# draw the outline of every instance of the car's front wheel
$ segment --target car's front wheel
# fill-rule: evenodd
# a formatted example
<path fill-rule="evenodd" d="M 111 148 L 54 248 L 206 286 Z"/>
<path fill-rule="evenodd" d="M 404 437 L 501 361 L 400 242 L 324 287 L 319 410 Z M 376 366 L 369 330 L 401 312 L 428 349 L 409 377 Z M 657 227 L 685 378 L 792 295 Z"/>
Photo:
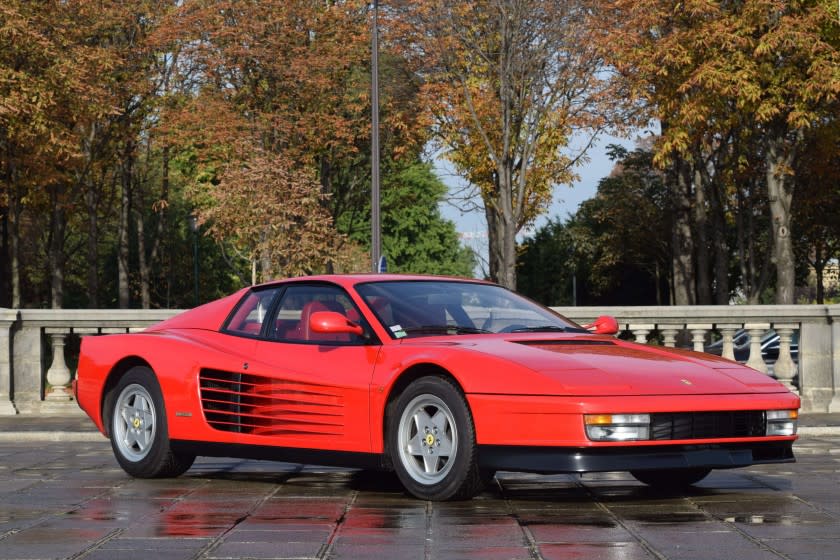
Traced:
<path fill-rule="evenodd" d="M 641 482 L 652 487 L 663 490 L 681 490 L 698 482 L 707 476 L 711 471 L 711 469 L 705 468 L 684 468 L 682 469 L 661 469 L 630 471 L 631 475 Z"/>
<path fill-rule="evenodd" d="M 471 498 L 482 488 L 483 480 L 478 467 L 474 425 L 468 406 L 462 393 L 450 380 L 440 377 L 423 377 L 410 384 L 390 409 L 388 421 L 388 443 L 392 462 L 398 477 L 406 489 L 417 498 L 440 501 Z"/>
<path fill-rule="evenodd" d="M 158 478 L 178 476 L 190 468 L 196 457 L 173 452 L 170 446 L 162 393 L 153 372 L 148 367 L 138 366 L 129 370 L 120 380 L 108 397 L 108 414 L 110 421 L 110 440 L 116 458 L 122 468 L 130 475 L 140 478 Z"/>

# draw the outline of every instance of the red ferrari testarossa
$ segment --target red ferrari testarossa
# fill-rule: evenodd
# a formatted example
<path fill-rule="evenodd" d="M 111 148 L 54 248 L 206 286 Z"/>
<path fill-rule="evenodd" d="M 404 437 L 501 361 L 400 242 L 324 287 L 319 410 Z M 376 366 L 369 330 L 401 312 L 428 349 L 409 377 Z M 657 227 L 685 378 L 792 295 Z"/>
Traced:
<path fill-rule="evenodd" d="M 251 287 L 188 311 L 138 333 L 84 338 L 75 389 L 79 404 L 111 442 L 116 458 L 127 473 L 137 477 L 167 477 L 183 474 L 198 456 L 227 456 L 394 470 L 407 490 L 421 499 L 442 500 L 472 497 L 498 470 L 549 473 L 576 473 L 624 470 L 649 485 L 676 488 L 696 483 L 712 470 L 792 461 L 800 399 L 770 377 L 739 364 L 712 355 L 631 343 L 614 338 L 615 321 L 604 318 L 589 330 L 500 286 L 475 280 L 403 275 L 351 275 L 298 278 Z"/>

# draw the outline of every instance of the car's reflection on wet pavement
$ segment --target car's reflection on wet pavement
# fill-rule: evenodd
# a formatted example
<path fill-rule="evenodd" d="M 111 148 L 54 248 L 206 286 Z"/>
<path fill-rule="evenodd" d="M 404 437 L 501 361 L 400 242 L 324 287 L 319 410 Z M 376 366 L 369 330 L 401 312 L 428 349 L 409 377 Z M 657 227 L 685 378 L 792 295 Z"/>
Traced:
<path fill-rule="evenodd" d="M 408 497 L 392 474 L 242 460 L 200 459 L 185 476 L 167 480 L 129 479 L 117 465 L 107 443 L 17 443 L 0 445 L 0 559 L 82 558 L 87 559 L 367 558 L 396 559 L 650 559 L 833 559 L 840 548 L 840 437 L 807 437 L 796 445 L 799 463 L 714 472 L 693 491 L 671 495 L 656 493 L 623 472 L 579 477 L 500 473 L 492 487 L 470 502 L 428 503 Z"/>

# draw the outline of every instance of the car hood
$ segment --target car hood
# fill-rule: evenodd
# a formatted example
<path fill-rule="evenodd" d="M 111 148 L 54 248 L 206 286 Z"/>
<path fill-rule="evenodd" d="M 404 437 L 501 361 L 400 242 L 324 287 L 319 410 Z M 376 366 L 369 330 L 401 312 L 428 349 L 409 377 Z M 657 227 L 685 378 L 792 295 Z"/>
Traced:
<path fill-rule="evenodd" d="M 525 335 L 513 337 L 479 336 L 455 344 L 471 351 L 525 368 L 537 376 L 528 391 L 533 394 L 614 395 L 683 395 L 747 393 L 763 392 L 770 393 L 787 391 L 782 385 L 767 375 L 732 361 L 704 353 L 632 343 L 604 336 L 580 335 L 535 336 Z"/>

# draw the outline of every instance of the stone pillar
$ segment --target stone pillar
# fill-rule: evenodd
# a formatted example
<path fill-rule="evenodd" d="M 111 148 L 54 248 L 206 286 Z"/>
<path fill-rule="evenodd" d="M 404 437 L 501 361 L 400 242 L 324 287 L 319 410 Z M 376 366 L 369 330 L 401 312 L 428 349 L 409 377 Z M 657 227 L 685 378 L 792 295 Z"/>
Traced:
<path fill-rule="evenodd" d="M 688 324 L 686 328 L 692 333 L 693 350 L 699 352 L 703 352 L 705 348 L 705 341 L 706 333 L 713 328 L 713 324 Z"/>
<path fill-rule="evenodd" d="M 71 377 L 71 373 L 66 364 L 64 353 L 65 343 L 65 339 L 70 329 L 64 329 L 46 328 L 45 333 L 50 336 L 52 345 L 52 362 L 47 372 L 46 380 L 49 385 L 46 391 L 45 400 L 53 402 L 67 402 L 73 400 L 70 385 Z"/>
<path fill-rule="evenodd" d="M 829 318 L 831 322 L 827 329 L 829 333 L 828 348 L 826 354 L 831 393 L 830 394 L 830 402 L 827 408 L 829 412 L 840 412 L 840 305 L 830 305 L 828 309 Z M 801 365 L 803 365 L 803 345 L 805 334 L 804 329 L 800 334 L 800 343 L 799 360 Z M 800 368 L 800 378 L 805 376 L 803 368 Z M 803 383 L 800 379 L 800 387 Z"/>
<path fill-rule="evenodd" d="M 656 326 L 652 324 L 629 324 L 629 330 L 635 335 L 635 342 L 642 344 L 647 344 L 647 336 Z"/>
<path fill-rule="evenodd" d="M 42 399 L 42 339 L 41 328 L 37 326 L 26 326 L 25 321 L 22 327 L 16 332 L 12 342 L 12 360 L 14 371 L 14 403 L 20 414 L 28 414 L 39 413 Z"/>
<path fill-rule="evenodd" d="M 682 325 L 659 325 L 659 329 L 663 336 L 663 342 L 664 346 L 672 348 L 676 347 L 676 338 L 678 334 L 682 327 Z"/>
<path fill-rule="evenodd" d="M 770 323 L 748 323 L 743 326 L 750 336 L 750 354 L 746 365 L 766 374 L 769 371 L 761 353 L 760 340 L 763 335 L 770 327 Z"/>
<path fill-rule="evenodd" d="M 840 306 L 828 306 L 828 317 L 824 317 L 819 320 L 802 321 L 800 325 L 799 350 L 798 354 L 799 392 L 802 402 L 802 411 L 807 412 L 840 412 L 840 406 L 835 405 L 835 380 L 838 374 L 837 368 L 840 363 L 840 356 L 837 355 L 840 332 L 838 326 L 839 314 L 832 316 L 832 309 L 840 311 Z"/>
<path fill-rule="evenodd" d="M 739 324 L 718 324 L 717 327 L 720 330 L 723 341 L 722 350 L 722 357 L 735 361 L 733 338 L 736 331 L 743 325 Z"/>
<path fill-rule="evenodd" d="M 794 323 L 775 323 L 774 328 L 779 336 L 779 355 L 774 365 L 774 371 L 776 378 L 790 390 L 794 392 L 798 393 L 792 382 L 796 372 L 796 366 L 791 357 L 790 347 L 792 335 L 794 331 L 799 325 Z"/>
<path fill-rule="evenodd" d="M 16 310 L 6 309 L 0 309 L 0 416 L 16 415 L 17 411 L 12 401 L 11 338 L 11 327 L 17 321 L 18 313 Z"/>

